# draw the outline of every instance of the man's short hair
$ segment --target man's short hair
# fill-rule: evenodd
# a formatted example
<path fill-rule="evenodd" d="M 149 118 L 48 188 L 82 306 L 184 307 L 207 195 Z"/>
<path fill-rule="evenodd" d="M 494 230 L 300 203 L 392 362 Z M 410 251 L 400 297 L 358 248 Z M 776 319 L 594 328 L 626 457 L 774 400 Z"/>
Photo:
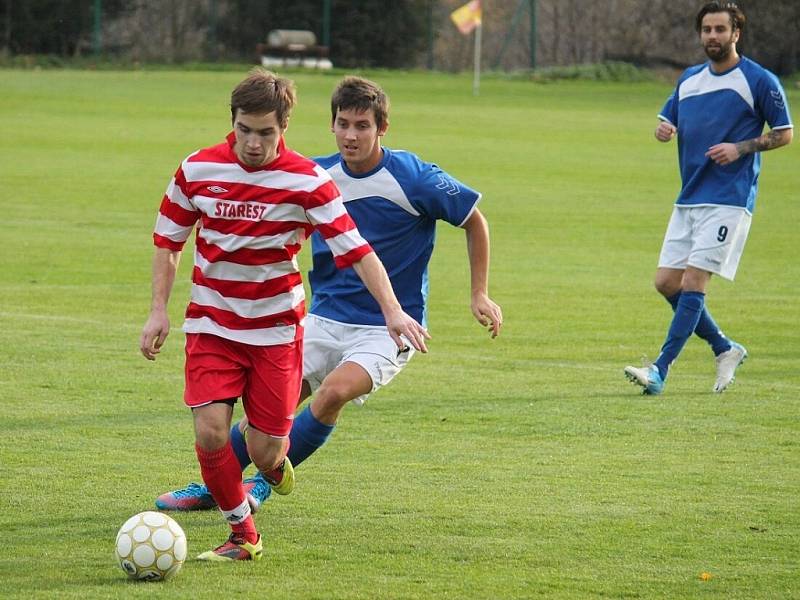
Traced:
<path fill-rule="evenodd" d="M 389 104 L 389 98 L 378 84 L 364 78 L 355 76 L 347 76 L 336 87 L 331 98 L 331 108 L 332 122 L 335 121 L 337 110 L 355 110 L 359 112 L 372 111 L 379 131 L 388 122 Z"/>
<path fill-rule="evenodd" d="M 249 73 L 248 77 L 238 84 L 231 94 L 231 109 L 232 121 L 236 119 L 237 111 L 245 113 L 258 114 L 276 113 L 276 118 L 281 128 L 285 129 L 288 124 L 289 117 L 296 102 L 296 95 L 294 82 L 262 68 L 255 68 Z"/>
<path fill-rule="evenodd" d="M 745 25 L 746 18 L 741 9 L 733 2 L 727 2 L 717 0 L 707 3 L 701 8 L 697 15 L 695 24 L 697 33 L 700 33 L 703 19 L 707 14 L 725 12 L 729 15 L 732 31 L 737 31 L 742 32 Z"/>

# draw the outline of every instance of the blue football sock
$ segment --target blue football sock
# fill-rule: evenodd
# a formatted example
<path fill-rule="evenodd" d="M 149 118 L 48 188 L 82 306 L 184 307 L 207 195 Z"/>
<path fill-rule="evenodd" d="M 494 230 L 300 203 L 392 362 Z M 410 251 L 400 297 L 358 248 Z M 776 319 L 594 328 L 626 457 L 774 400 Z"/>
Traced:
<path fill-rule="evenodd" d="M 312 413 L 308 405 L 295 419 L 290 435 L 290 447 L 288 453 L 289 459 L 293 466 L 297 466 L 324 444 L 333 432 L 335 425 L 327 425 L 317 420 Z"/>
<path fill-rule="evenodd" d="M 715 355 L 730 350 L 731 346 L 730 340 L 725 336 L 716 323 L 706 307 L 704 307 L 694 333 L 709 343 Z M 666 298 L 674 310 L 676 309 L 681 293 L 676 294 Z"/>
<path fill-rule="evenodd" d="M 230 433 L 231 444 L 234 452 L 240 464 L 242 471 L 252 462 L 247 450 L 246 441 L 242 433 L 239 429 L 238 422 L 233 424 Z"/>
<path fill-rule="evenodd" d="M 677 357 L 688 339 L 695 330 L 704 307 L 705 294 L 701 292 L 682 292 L 679 297 L 673 318 L 668 331 L 666 339 L 659 356 L 654 363 L 664 380 L 666 378 L 669 368 L 672 363 Z"/>

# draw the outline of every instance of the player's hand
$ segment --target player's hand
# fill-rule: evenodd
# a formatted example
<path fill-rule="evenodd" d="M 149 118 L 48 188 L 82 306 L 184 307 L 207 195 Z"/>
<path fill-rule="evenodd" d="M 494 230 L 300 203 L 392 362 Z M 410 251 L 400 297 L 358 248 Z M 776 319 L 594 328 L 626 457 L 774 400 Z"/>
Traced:
<path fill-rule="evenodd" d="M 503 320 L 501 308 L 484 293 L 473 295 L 471 303 L 471 310 L 477 321 L 488 329 L 492 338 L 496 338 L 499 334 L 501 329 Z"/>
<path fill-rule="evenodd" d="M 654 133 L 657 140 L 663 142 L 667 142 L 671 140 L 675 135 L 677 130 L 675 126 L 665 121 L 661 121 L 656 128 Z"/>
<path fill-rule="evenodd" d="M 732 143 L 721 143 L 710 147 L 705 154 L 706 157 L 710 158 L 719 165 L 727 165 L 732 163 L 739 159 L 741 155 L 736 145 Z"/>
<path fill-rule="evenodd" d="M 151 312 L 151 313 L 143 329 L 140 339 L 140 352 L 149 360 L 155 360 L 169 333 L 170 325 L 166 312 Z"/>
<path fill-rule="evenodd" d="M 401 336 L 404 336 L 412 345 L 417 350 L 424 353 L 428 351 L 424 340 L 432 338 L 427 330 L 414 319 L 400 309 L 386 317 L 386 323 L 390 335 L 400 350 L 406 349 L 406 345 Z"/>

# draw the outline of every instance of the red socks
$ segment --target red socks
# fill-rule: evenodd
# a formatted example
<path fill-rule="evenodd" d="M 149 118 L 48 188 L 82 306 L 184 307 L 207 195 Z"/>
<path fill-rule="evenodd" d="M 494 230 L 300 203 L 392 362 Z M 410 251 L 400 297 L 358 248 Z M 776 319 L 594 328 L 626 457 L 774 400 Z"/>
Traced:
<path fill-rule="evenodd" d="M 229 524 L 233 532 L 243 537 L 250 543 L 256 543 L 258 535 L 251 513 L 250 507 L 242 485 L 240 464 L 229 442 L 220 449 L 208 451 L 195 444 L 196 453 L 201 469 L 202 478 Z"/>

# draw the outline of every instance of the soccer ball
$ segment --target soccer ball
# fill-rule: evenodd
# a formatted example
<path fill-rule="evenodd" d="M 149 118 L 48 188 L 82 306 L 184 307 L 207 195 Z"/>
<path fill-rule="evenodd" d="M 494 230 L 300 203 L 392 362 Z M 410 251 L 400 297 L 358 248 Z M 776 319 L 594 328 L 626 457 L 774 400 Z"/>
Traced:
<path fill-rule="evenodd" d="M 152 511 L 146 511 L 133 516 L 122 525 L 116 537 L 115 552 L 119 565 L 131 579 L 151 581 L 165 580 L 175 575 L 180 569 L 187 556 L 187 541 L 183 531 L 176 521 L 164 514 Z"/>

